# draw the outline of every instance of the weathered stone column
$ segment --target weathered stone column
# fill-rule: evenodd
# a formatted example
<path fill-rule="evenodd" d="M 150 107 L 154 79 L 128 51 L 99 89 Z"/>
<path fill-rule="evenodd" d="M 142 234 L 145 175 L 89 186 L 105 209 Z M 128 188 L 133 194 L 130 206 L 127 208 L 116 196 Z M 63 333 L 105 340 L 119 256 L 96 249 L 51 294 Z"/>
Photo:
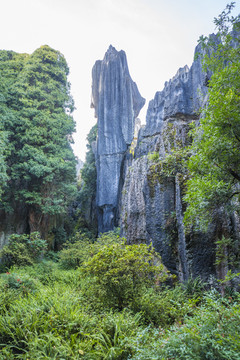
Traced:
<path fill-rule="evenodd" d="M 136 85 L 132 80 L 129 73 L 125 51 L 117 51 L 114 47 L 110 46 L 102 61 L 97 61 L 94 66 L 92 72 L 92 102 L 91 106 L 95 109 L 95 113 L 98 123 L 97 149 L 96 154 L 97 178 L 97 196 L 96 200 L 98 212 L 98 232 L 104 232 L 112 229 L 118 225 L 117 210 L 120 190 L 120 180 L 124 156 L 133 139 L 134 133 L 135 120 L 146 101 L 141 96 Z"/>

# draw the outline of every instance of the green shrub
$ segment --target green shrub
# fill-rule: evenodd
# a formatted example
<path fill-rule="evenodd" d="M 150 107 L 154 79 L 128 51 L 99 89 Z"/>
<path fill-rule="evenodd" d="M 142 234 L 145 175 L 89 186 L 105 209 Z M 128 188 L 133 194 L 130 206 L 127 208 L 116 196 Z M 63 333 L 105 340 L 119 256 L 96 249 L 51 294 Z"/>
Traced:
<path fill-rule="evenodd" d="M 71 240 L 74 242 L 67 242 L 64 247 L 64 248 L 59 254 L 59 263 L 62 268 L 67 269 L 75 269 L 81 265 L 83 261 L 84 261 L 90 256 L 92 247 L 92 243 L 86 236 L 79 234 L 80 235 L 76 234 L 78 235 L 73 239 Z"/>
<path fill-rule="evenodd" d="M 34 262 L 28 251 L 26 244 L 14 242 L 15 243 L 9 243 L 9 245 L 5 245 L 1 251 L 0 249 L 0 256 L 2 260 L 2 265 L 4 269 L 9 269 L 11 266 L 16 265 L 21 266 L 28 265 L 32 265 Z"/>
<path fill-rule="evenodd" d="M 217 292 L 210 292 L 204 296 L 202 306 L 196 307 L 191 316 L 185 316 L 184 322 L 177 323 L 168 330 L 163 328 L 157 329 L 152 333 L 152 337 L 149 342 L 137 347 L 135 354 L 128 360 L 164 360 L 162 359 L 193 360 L 239 360 L 240 348 L 240 335 L 239 331 L 240 315 L 240 307 L 239 300 L 232 303 L 231 299 L 227 302 L 221 298 Z"/>
<path fill-rule="evenodd" d="M 154 286 L 155 279 L 146 273 L 147 285 L 140 285 L 138 291 L 134 293 L 134 301 L 130 298 L 125 298 L 124 302 L 132 310 L 124 309 L 120 312 L 106 308 L 106 304 L 114 307 L 113 302 L 109 303 L 106 298 L 105 306 L 98 306 L 96 293 L 106 294 L 105 290 L 101 288 L 97 276 L 90 276 L 81 277 L 81 268 L 77 270 L 62 270 L 57 263 L 46 261 L 25 267 L 15 267 L 10 270 L 10 274 L 1 274 L 0 279 L 0 360 L 52 359 L 79 360 L 111 360 L 155 360 L 172 359 L 183 360 L 224 359 L 239 360 L 239 350 L 240 339 L 239 331 L 240 315 L 239 294 L 233 298 L 222 298 L 216 291 L 205 294 L 199 303 L 197 295 L 188 295 L 181 285 L 171 288 Z M 28 296 L 23 296 L 20 279 L 27 284 L 26 279 L 35 284 L 35 288 L 29 290 Z M 115 244 L 105 247 L 113 253 L 116 246 L 121 246 L 126 248 L 126 244 Z M 126 260 L 130 269 L 134 262 L 137 253 L 134 252 L 132 264 Z M 118 265 L 127 271 L 127 267 Z M 119 263 L 117 256 L 114 262 Z M 147 255 L 152 255 L 149 249 Z"/>
<path fill-rule="evenodd" d="M 229 309 L 229 303 L 227 307 L 222 303 L 221 299 L 215 299 L 210 296 L 207 296 L 203 305 L 195 312 L 194 316 L 186 321 L 186 324 L 180 327 L 175 327 L 171 333 L 169 333 L 170 337 L 164 346 L 164 355 L 168 358 L 175 357 L 179 359 L 186 359 L 199 360 L 203 359 L 216 360 L 214 359 L 223 360 L 228 359 L 235 360 L 239 360 L 240 348 L 240 336 L 239 332 L 240 316 L 240 308 L 239 304 L 234 304 Z"/>
<path fill-rule="evenodd" d="M 41 282 L 41 284 L 46 285 L 52 286 L 56 284 L 62 284 L 62 286 L 68 285 L 75 289 L 79 289 L 81 285 L 79 272 L 74 270 L 64 270 L 60 268 L 59 264 L 51 261 L 45 260 L 41 260 L 43 261 L 33 264 L 35 265 L 22 267 L 13 266 L 9 271 L 13 273 L 17 273 L 20 277 L 26 275 Z"/>
<path fill-rule="evenodd" d="M 199 276 L 195 278 L 191 277 L 189 277 L 189 279 L 181 284 L 183 290 L 187 296 L 192 296 L 196 297 L 198 296 L 202 296 L 202 295 L 206 288 L 206 285 L 202 279 Z"/>
<path fill-rule="evenodd" d="M 119 228 L 115 228 L 113 231 L 109 231 L 104 233 L 101 233 L 97 239 L 94 243 L 94 244 L 97 249 L 101 249 L 102 246 L 111 245 L 121 242 L 123 239 L 124 238 L 120 238 L 120 230 Z"/>
<path fill-rule="evenodd" d="M 96 319 L 82 312 L 82 308 L 79 305 L 79 298 L 75 295 L 66 287 L 61 290 L 55 286 L 52 288 L 46 288 L 45 291 L 28 298 L 20 299 L 15 299 L 15 301 L 4 315 L 0 316 L 0 354 L 3 350 L 7 353 L 12 353 L 14 359 L 80 359 L 79 349 L 83 349 L 84 352 L 91 349 L 91 342 L 87 343 L 85 340 L 87 335 L 94 326 Z"/>
<path fill-rule="evenodd" d="M 59 254 L 59 262 L 61 267 L 65 269 L 75 269 L 79 267 L 84 261 L 86 261 L 93 256 L 98 253 L 102 246 L 109 245 L 119 242 L 120 240 L 119 235 L 117 231 L 111 231 L 100 235 L 100 237 L 94 242 L 92 237 L 88 233 L 79 231 L 71 238 L 69 242 L 66 243 L 63 250 Z"/>
<path fill-rule="evenodd" d="M 159 160 L 159 153 L 158 152 L 154 152 L 152 153 L 148 153 L 148 159 L 153 162 L 158 162 Z"/>
<path fill-rule="evenodd" d="M 0 275 L 1 279 L 1 287 L 3 292 L 9 290 L 7 289 L 15 290 L 24 295 L 27 295 L 36 291 L 38 287 L 37 281 L 27 275 L 20 276 L 19 274 L 7 272 L 6 274 L 2 274 Z"/>
<path fill-rule="evenodd" d="M 43 284 L 49 284 L 54 283 L 54 282 L 59 280 L 59 276 L 55 273 L 58 272 L 57 264 L 53 262 L 44 260 L 38 263 L 37 263 L 32 266 L 27 266 L 23 268 L 21 266 L 20 268 L 14 267 L 11 268 L 11 271 L 16 272 L 20 275 L 22 275 L 26 274 L 31 277 L 38 280 Z M 61 274 L 61 278 L 63 276 L 62 272 Z"/>
<path fill-rule="evenodd" d="M 108 306 L 120 309 L 133 303 L 143 290 L 147 287 L 152 286 L 157 282 L 162 282 L 166 280 L 168 276 L 166 271 L 160 260 L 160 257 L 153 251 L 151 247 L 144 244 L 134 245 L 128 245 L 123 241 L 109 246 L 102 246 L 96 254 L 83 264 L 81 271 L 83 275 L 93 277 L 95 290 L 99 298 Z"/>
<path fill-rule="evenodd" d="M 135 304 L 134 309 L 135 312 L 141 312 L 142 318 L 146 324 L 152 323 L 155 326 L 168 327 L 176 322 L 181 323 L 186 315 L 193 313 L 194 310 L 198 302 L 198 298 L 194 300 L 188 299 L 182 291 L 181 286 L 176 286 L 178 287 L 172 289 L 168 288 L 159 290 L 152 288 L 146 289 L 146 291 L 140 296 Z"/>
<path fill-rule="evenodd" d="M 14 265 L 22 266 L 27 265 L 31 265 L 41 257 L 46 250 L 47 246 L 47 242 L 40 238 L 40 234 L 38 232 L 34 232 L 29 235 L 25 234 L 20 235 L 18 234 L 14 234 L 10 236 L 8 245 L 5 245 L 0 252 L 0 256 L 5 267 L 9 268 Z"/>
<path fill-rule="evenodd" d="M 57 252 L 50 250 L 51 251 L 47 251 L 44 257 L 45 259 L 50 261 L 57 262 L 59 261 L 59 252 Z"/>

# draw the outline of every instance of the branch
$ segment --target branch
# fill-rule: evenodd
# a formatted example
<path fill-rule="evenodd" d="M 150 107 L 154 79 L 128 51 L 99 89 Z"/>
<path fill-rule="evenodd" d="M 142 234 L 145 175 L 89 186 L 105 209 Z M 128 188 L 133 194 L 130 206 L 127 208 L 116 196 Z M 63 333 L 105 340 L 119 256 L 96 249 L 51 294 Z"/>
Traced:
<path fill-rule="evenodd" d="M 233 133 L 238 142 L 240 142 L 240 139 L 235 133 L 233 129 Z"/>
<path fill-rule="evenodd" d="M 240 175 L 230 168 L 229 168 L 225 170 L 219 165 L 216 163 L 213 164 L 223 171 L 228 171 L 233 177 L 239 181 L 240 181 Z"/>
<path fill-rule="evenodd" d="M 228 199 L 231 199 L 236 195 L 240 194 L 240 191 L 236 191 L 238 192 L 235 192 L 232 194 L 231 195 Z"/>
<path fill-rule="evenodd" d="M 230 168 L 228 168 L 229 173 L 236 179 L 239 181 L 240 181 L 240 175 Z"/>

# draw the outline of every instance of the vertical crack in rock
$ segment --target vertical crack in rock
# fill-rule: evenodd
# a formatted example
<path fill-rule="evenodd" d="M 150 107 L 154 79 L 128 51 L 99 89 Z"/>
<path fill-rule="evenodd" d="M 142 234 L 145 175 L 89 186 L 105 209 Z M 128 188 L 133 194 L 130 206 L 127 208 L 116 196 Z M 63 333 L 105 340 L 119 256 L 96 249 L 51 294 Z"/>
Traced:
<path fill-rule="evenodd" d="M 183 221 L 183 214 L 179 173 L 172 176 L 161 173 L 162 163 L 167 156 L 180 147 L 184 148 L 188 142 L 187 134 L 190 122 L 199 119 L 198 111 L 207 99 L 207 84 L 211 74 L 203 71 L 201 62 L 204 52 L 199 44 L 195 50 L 195 55 L 198 54 L 191 67 L 185 66 L 179 69 L 175 76 L 165 84 L 163 90 L 157 92 L 153 100 L 149 102 L 146 119 L 146 126 L 140 129 L 135 155 L 131 165 L 127 170 L 121 200 L 121 233 L 127 237 L 128 242 L 152 242 L 156 250 L 160 253 L 163 263 L 172 273 L 176 273 L 181 281 L 187 280 L 189 274 L 209 275 L 213 269 L 213 246 L 206 247 L 206 243 L 212 235 L 206 240 L 202 234 L 196 234 L 192 237 L 186 238 Z M 151 160 L 150 153 L 155 153 L 155 160 Z M 172 169 L 174 173 L 177 169 Z"/>
<path fill-rule="evenodd" d="M 183 220 L 182 202 L 181 195 L 180 182 L 179 178 L 180 174 L 178 173 L 177 172 L 175 179 L 175 188 L 176 197 L 175 201 L 176 211 L 176 215 L 178 234 L 178 246 L 179 268 L 179 279 L 182 281 L 186 281 L 188 278 L 188 265 L 186 253 L 186 242 L 184 225 Z"/>
<path fill-rule="evenodd" d="M 98 131 L 96 157 L 97 175 L 97 197 L 96 201 L 98 210 L 98 228 L 99 232 L 104 232 L 113 229 L 117 224 L 117 211 L 120 189 L 119 190 L 122 164 L 125 154 L 132 141 L 134 134 L 135 121 L 141 109 L 145 103 L 145 99 L 141 97 L 136 84 L 132 80 L 129 73 L 125 51 L 118 51 L 112 46 L 110 46 L 102 61 L 97 61 L 94 66 L 92 72 L 92 101 L 91 105 L 95 110 L 95 116 L 98 122 Z"/>

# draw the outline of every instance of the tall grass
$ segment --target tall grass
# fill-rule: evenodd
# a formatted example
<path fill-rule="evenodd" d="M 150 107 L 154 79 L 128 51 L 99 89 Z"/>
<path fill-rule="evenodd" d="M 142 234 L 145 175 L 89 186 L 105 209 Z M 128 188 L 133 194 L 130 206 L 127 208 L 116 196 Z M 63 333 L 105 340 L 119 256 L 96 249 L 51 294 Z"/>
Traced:
<path fill-rule="evenodd" d="M 201 292 L 195 282 L 192 286 L 199 291 L 192 291 L 190 283 L 183 287 L 178 285 L 173 288 L 160 288 L 148 287 L 139 295 L 138 300 L 121 311 L 108 307 L 107 303 L 98 298 L 93 277 L 82 277 L 79 270 L 64 270 L 56 263 L 49 261 L 44 261 L 32 266 L 10 268 L 9 273 L 0 275 L 0 360 L 33 360 L 37 359 L 76 360 L 80 359 L 93 360 L 166 360 L 174 359 L 185 360 L 225 360 L 239 360 L 240 348 L 240 295 L 234 292 L 233 297 L 222 298 L 216 291 Z"/>

